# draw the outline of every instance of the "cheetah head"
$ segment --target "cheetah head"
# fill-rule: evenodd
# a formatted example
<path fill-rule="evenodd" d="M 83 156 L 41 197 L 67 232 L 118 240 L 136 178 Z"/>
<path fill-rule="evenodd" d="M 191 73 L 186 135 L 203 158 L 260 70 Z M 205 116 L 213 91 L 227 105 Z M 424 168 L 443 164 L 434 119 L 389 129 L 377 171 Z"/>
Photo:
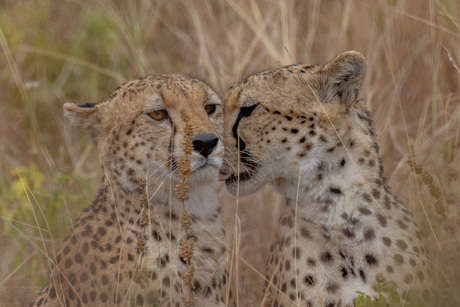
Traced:
<path fill-rule="evenodd" d="M 174 183 L 181 180 L 178 169 L 179 165 L 189 151 L 186 162 L 190 167 L 190 174 L 187 179 L 191 183 L 201 184 L 205 182 L 216 181 L 222 164 L 223 146 L 221 141 L 223 121 L 221 101 L 214 91 L 201 81 L 181 75 L 151 75 L 144 78 L 130 82 L 116 89 L 107 101 L 97 104 L 90 103 L 84 104 L 65 103 L 64 108 L 65 116 L 75 125 L 87 131 L 97 146 L 100 159 L 106 175 L 110 181 L 120 184 L 125 190 L 130 191 L 139 187 L 138 183 L 140 179 L 146 179 L 151 189 L 156 190 L 160 185 L 169 186 L 170 180 Z"/>
<path fill-rule="evenodd" d="M 267 183 L 271 183 L 282 191 L 283 186 L 296 186 L 300 168 L 304 180 L 325 160 L 329 150 L 333 150 L 335 144 L 340 143 L 339 135 L 349 129 L 355 119 L 353 107 L 362 101 L 357 98 L 366 70 L 363 56 L 357 52 L 351 51 L 341 54 L 327 64 L 320 66 L 293 65 L 262 72 L 251 76 L 241 83 L 231 87 L 224 96 L 224 141 L 226 150 L 223 168 L 221 178 L 226 178 L 226 187 L 234 193 L 239 185 L 239 191 L 242 195 L 252 193 Z"/>

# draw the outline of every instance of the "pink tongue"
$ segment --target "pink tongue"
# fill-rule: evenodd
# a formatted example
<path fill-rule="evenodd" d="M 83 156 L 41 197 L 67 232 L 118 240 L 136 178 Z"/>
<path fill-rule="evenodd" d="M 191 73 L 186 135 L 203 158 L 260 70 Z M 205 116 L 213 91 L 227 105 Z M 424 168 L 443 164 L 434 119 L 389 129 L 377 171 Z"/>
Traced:
<path fill-rule="evenodd" d="M 219 173 L 219 176 L 218 177 L 220 181 L 224 181 L 230 177 L 230 175 L 228 174 L 223 173 Z"/>

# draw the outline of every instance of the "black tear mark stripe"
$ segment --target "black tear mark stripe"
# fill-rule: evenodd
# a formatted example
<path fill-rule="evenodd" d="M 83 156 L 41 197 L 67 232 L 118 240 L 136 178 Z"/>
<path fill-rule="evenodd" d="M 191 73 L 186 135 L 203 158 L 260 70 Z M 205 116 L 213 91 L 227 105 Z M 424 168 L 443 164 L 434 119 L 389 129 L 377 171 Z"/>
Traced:
<path fill-rule="evenodd" d="M 169 165 L 171 173 L 176 167 L 176 163 L 173 156 L 174 146 L 174 142 L 176 131 L 176 126 L 171 123 L 172 125 L 172 133 L 170 139 L 169 147 L 170 161 Z"/>
<path fill-rule="evenodd" d="M 237 130 L 238 130 L 238 126 L 241 119 L 247 117 L 251 115 L 251 114 L 254 110 L 259 104 L 254 104 L 254 105 L 247 107 L 241 107 L 237 118 L 235 123 L 232 128 L 233 137 L 238 140 L 239 140 Z M 240 151 L 244 150 L 244 142 L 240 141 L 241 143 L 239 147 Z M 236 144 L 236 147 L 238 147 L 238 144 Z"/>

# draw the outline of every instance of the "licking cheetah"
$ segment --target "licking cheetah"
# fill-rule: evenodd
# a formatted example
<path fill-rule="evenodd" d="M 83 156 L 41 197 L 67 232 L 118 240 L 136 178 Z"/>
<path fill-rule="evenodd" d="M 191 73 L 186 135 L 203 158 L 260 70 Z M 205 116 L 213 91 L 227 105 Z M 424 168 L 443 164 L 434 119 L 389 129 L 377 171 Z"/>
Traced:
<path fill-rule="evenodd" d="M 116 89 L 107 101 L 99 104 L 64 104 L 64 113 L 71 123 L 87 131 L 96 145 L 104 173 L 102 186 L 91 206 L 83 211 L 63 245 L 50 260 L 52 267 L 49 282 L 31 305 L 36 306 L 112 306 L 116 304 L 127 306 L 181 306 L 192 302 L 191 306 L 223 306 L 226 281 L 226 254 L 225 234 L 220 218 L 217 199 L 218 177 L 223 158 L 223 146 L 220 140 L 223 131 L 223 113 L 219 97 L 204 82 L 182 75 L 151 75 L 144 78 L 132 81 Z M 189 196 L 184 205 L 174 197 L 175 186 L 183 181 L 185 173 Z M 180 250 L 188 246 L 194 255 Z M 181 166 L 185 172 L 178 173 Z M 185 223 L 190 224 L 187 231 Z M 190 215 L 184 214 L 184 208 Z"/>
<path fill-rule="evenodd" d="M 229 190 L 235 192 L 238 186 L 240 195 L 252 193 L 268 183 L 285 196 L 286 202 L 276 237 L 271 246 L 267 267 L 263 306 L 354 306 L 358 291 L 378 298 L 377 284 L 381 285 L 385 296 L 398 291 L 403 301 L 408 299 L 408 292 L 413 300 L 426 300 L 431 295 L 426 282 L 431 276 L 425 249 L 421 243 L 421 235 L 405 205 L 394 196 L 386 185 L 370 112 L 359 95 L 366 68 L 363 56 L 356 52 L 345 52 L 323 66 L 292 65 L 259 73 L 230 88 L 224 97 L 224 143 L 227 151 L 221 177 L 230 176 L 225 182 Z"/>

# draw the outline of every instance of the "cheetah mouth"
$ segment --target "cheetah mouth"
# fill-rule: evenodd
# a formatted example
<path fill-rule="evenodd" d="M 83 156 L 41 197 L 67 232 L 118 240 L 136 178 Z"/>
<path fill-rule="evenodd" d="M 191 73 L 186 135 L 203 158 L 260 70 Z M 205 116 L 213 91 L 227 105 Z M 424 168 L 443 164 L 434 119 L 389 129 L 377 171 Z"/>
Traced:
<path fill-rule="evenodd" d="M 225 180 L 226 185 L 227 184 L 232 184 L 236 182 L 242 182 L 247 181 L 253 177 L 255 175 L 259 165 L 252 157 L 250 154 L 245 151 L 243 151 L 240 158 L 242 163 L 246 169 L 247 170 L 238 174 L 226 174 L 222 173 L 218 176 L 220 180 Z"/>
<path fill-rule="evenodd" d="M 226 184 L 231 184 L 237 182 L 237 181 L 242 182 L 249 180 L 252 177 L 253 173 L 248 171 L 244 172 L 243 172 L 236 175 L 234 174 L 229 175 L 229 176 L 225 181 Z"/>

